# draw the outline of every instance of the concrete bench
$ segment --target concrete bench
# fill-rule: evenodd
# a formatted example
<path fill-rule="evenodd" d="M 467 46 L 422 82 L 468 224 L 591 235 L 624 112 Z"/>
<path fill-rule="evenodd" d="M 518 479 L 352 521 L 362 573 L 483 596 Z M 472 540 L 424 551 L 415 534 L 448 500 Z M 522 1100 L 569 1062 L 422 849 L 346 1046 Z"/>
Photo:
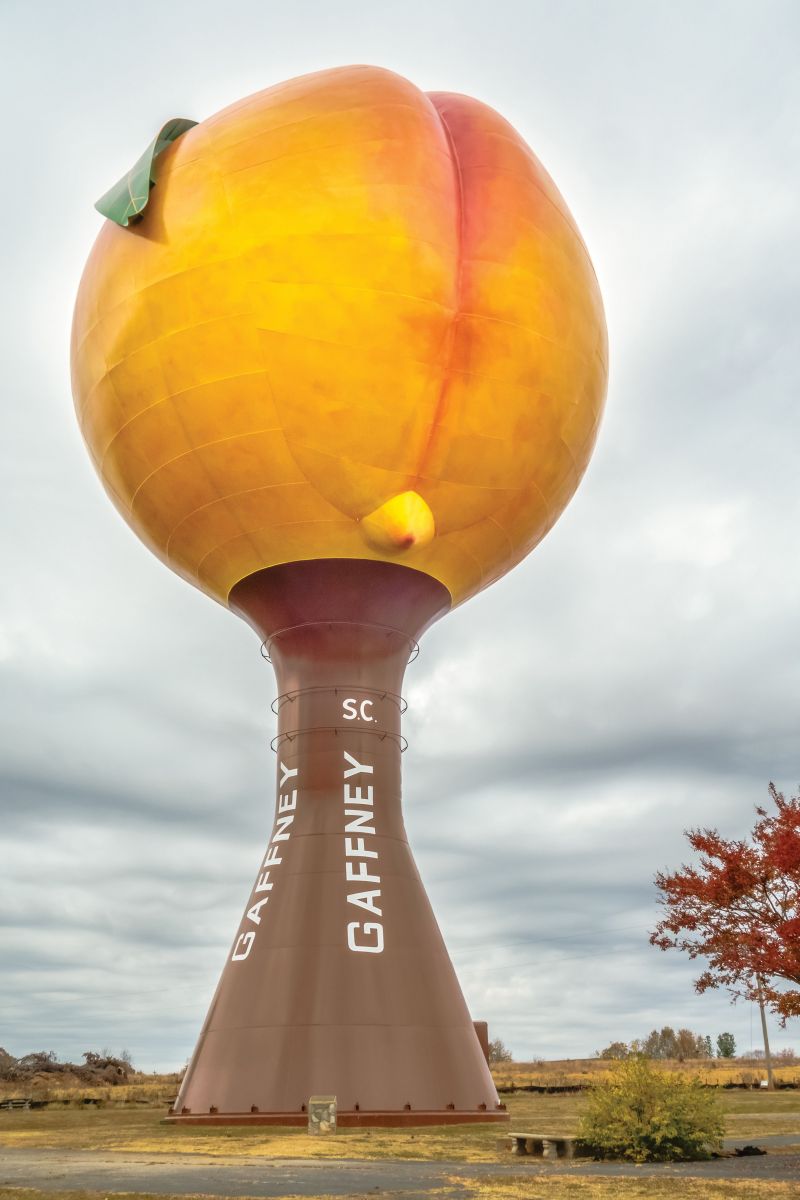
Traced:
<path fill-rule="evenodd" d="M 499 1148 L 509 1149 L 515 1154 L 541 1157 L 545 1159 L 584 1157 L 592 1157 L 591 1148 L 574 1136 L 561 1136 L 550 1134 L 522 1133 L 511 1132 L 498 1141 Z"/>

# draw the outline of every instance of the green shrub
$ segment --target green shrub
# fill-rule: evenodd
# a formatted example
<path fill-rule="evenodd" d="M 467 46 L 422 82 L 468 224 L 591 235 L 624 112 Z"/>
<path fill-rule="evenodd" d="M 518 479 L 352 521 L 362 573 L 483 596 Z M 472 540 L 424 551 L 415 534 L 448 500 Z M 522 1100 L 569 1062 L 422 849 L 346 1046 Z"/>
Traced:
<path fill-rule="evenodd" d="M 589 1089 L 587 1106 L 580 1123 L 579 1137 L 592 1146 L 600 1157 L 616 1157 L 637 1161 L 668 1161 L 709 1158 L 711 1148 L 719 1144 L 723 1133 L 723 1116 L 716 1096 L 704 1088 L 698 1079 L 656 1070 L 644 1056 L 636 1056 L 614 1066 L 610 1075 L 600 1080 Z"/>

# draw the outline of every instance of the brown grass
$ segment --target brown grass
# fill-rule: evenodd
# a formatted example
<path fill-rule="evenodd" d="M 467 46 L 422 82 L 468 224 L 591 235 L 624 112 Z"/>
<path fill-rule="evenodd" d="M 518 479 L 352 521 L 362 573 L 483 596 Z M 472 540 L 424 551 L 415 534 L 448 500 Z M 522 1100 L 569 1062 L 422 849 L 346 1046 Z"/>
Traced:
<path fill-rule="evenodd" d="M 585 1178 L 558 1179 L 551 1176 L 539 1178 L 505 1178 L 459 1181 L 462 1186 L 470 1186 L 470 1196 L 484 1200 L 779 1200 L 797 1197 L 797 1185 L 772 1181 L 747 1182 L 741 1181 L 711 1181 L 686 1177 L 661 1179 Z M 444 1197 L 457 1197 L 459 1192 L 439 1193 Z"/>
<path fill-rule="evenodd" d="M 497 1087 L 556 1086 L 585 1085 L 606 1074 L 614 1067 L 608 1060 L 593 1059 L 556 1060 L 544 1062 L 512 1063 L 495 1066 L 492 1071 Z M 767 1080 L 763 1060 L 737 1059 L 731 1060 L 709 1059 L 684 1060 L 666 1060 L 655 1064 L 661 1069 L 697 1076 L 705 1083 L 712 1086 L 741 1085 L 758 1087 L 761 1080 Z M 800 1064 L 778 1067 L 773 1073 L 778 1084 L 794 1083 L 800 1086 Z"/>
<path fill-rule="evenodd" d="M 129 1083 L 117 1086 L 62 1085 L 56 1073 L 49 1079 L 40 1076 L 34 1083 L 14 1083 L 0 1082 L 0 1099 L 23 1096 L 66 1104 L 81 1103 L 84 1098 L 98 1100 L 107 1105 L 167 1106 L 176 1096 L 182 1076 L 176 1073 L 168 1075 L 134 1075 Z M 608 1073 L 612 1066 L 608 1061 L 593 1058 L 505 1064 L 492 1068 L 495 1081 L 499 1088 L 551 1087 L 585 1085 Z M 760 1081 L 767 1078 L 763 1061 L 740 1059 L 732 1060 L 700 1059 L 681 1062 L 669 1060 L 657 1064 L 661 1069 L 698 1076 L 705 1083 L 722 1087 L 734 1085 L 757 1088 Z M 781 1067 L 774 1073 L 778 1083 L 796 1083 L 800 1090 L 800 1063 Z"/>
<path fill-rule="evenodd" d="M 163 1123 L 165 1109 L 130 1107 L 86 1108 L 71 1106 L 40 1110 L 0 1112 L 0 1146 L 194 1154 L 234 1157 L 264 1156 L 269 1157 L 448 1160 L 466 1162 L 496 1162 L 505 1155 L 495 1146 L 505 1127 L 473 1125 L 411 1129 L 347 1129 L 330 1138 L 309 1138 L 304 1130 L 266 1127 L 177 1127 Z M 800 1093 L 725 1092 L 721 1094 L 728 1136 L 747 1138 L 768 1134 L 797 1134 L 800 1143 Z M 511 1129 L 534 1133 L 574 1133 L 585 1100 L 582 1095 L 516 1093 L 507 1097 Z"/>
<path fill-rule="evenodd" d="M 28 1097 L 53 1103 L 82 1103 L 84 1098 L 98 1100 L 106 1104 L 136 1104 L 167 1107 L 176 1096 L 180 1083 L 180 1075 L 164 1075 L 158 1076 L 136 1075 L 130 1083 L 113 1086 L 106 1084 L 96 1086 L 60 1083 L 58 1074 L 53 1074 L 50 1081 L 41 1076 L 31 1083 L 0 1081 L 0 1100 L 17 1097 Z"/>

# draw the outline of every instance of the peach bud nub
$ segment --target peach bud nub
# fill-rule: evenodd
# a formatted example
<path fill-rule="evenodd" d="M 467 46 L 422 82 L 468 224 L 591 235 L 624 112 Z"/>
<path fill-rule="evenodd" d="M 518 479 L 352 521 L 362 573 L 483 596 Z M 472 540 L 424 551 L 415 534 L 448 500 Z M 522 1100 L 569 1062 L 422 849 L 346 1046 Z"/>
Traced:
<path fill-rule="evenodd" d="M 361 528 L 367 543 L 380 552 L 401 552 L 415 546 L 420 547 L 427 545 L 435 536 L 435 522 L 430 507 L 417 492 L 411 490 L 399 494 L 386 501 L 378 508 L 361 520 Z"/>

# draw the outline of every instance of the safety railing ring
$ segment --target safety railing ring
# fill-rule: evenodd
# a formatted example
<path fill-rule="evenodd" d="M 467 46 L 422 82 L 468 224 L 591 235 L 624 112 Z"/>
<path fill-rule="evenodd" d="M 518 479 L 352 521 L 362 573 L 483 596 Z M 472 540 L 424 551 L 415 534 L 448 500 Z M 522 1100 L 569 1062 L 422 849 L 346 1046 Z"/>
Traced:
<path fill-rule="evenodd" d="M 338 737 L 340 733 L 352 736 L 354 732 L 369 734 L 378 738 L 382 741 L 388 738 L 394 741 L 399 745 L 401 754 L 408 749 L 408 741 L 403 735 L 387 731 L 375 730 L 360 728 L 356 731 L 353 727 L 335 726 L 319 726 L 282 732 L 270 741 L 270 747 L 274 753 L 287 742 L 291 743 L 298 737 L 305 734 L 326 732 L 331 733 Z"/>
<path fill-rule="evenodd" d="M 271 705 L 271 710 L 276 716 L 286 703 L 293 703 L 300 697 L 308 694 L 330 692 L 335 696 L 339 694 L 348 695 L 354 694 L 373 696 L 381 701 L 388 700 L 396 705 L 400 714 L 404 715 L 408 707 L 407 702 L 403 696 L 384 690 L 367 688 L 356 684 L 352 685 L 322 685 L 299 689 L 282 694 L 275 698 Z"/>
<path fill-rule="evenodd" d="M 278 630 L 261 644 L 260 653 L 265 660 L 271 662 L 270 652 L 273 643 L 283 635 L 303 629 L 324 627 L 331 629 L 336 626 L 359 627 L 367 629 L 378 630 L 385 633 L 386 637 L 398 636 L 408 643 L 410 647 L 408 662 L 414 661 L 419 653 L 419 645 L 414 638 L 403 631 L 394 627 L 370 622 L 335 620 L 333 621 L 309 621 L 286 627 Z"/>

